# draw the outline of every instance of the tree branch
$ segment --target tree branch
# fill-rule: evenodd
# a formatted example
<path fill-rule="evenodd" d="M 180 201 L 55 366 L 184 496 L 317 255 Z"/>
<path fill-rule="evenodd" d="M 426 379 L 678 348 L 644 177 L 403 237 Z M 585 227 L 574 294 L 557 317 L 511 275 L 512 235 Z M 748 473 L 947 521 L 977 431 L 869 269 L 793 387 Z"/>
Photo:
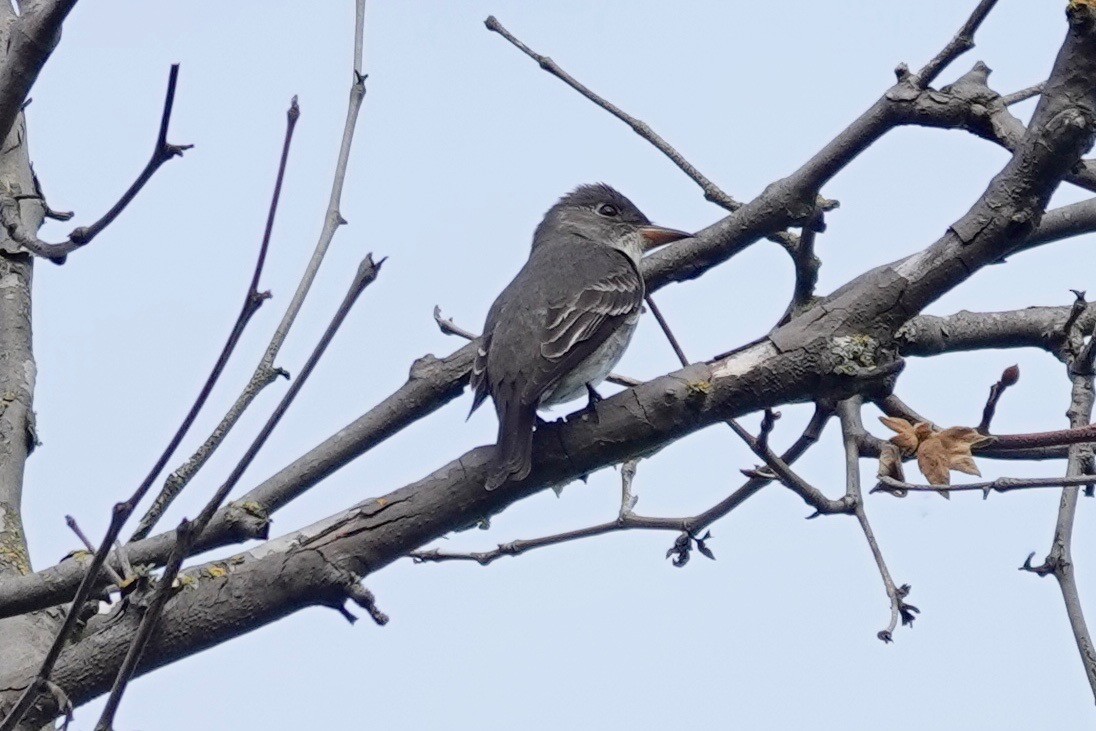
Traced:
<path fill-rule="evenodd" d="M 538 54 L 513 35 L 493 16 L 493 15 L 486 18 L 485 25 L 490 31 L 497 33 L 536 62 L 543 69 L 562 81 L 599 107 L 605 110 L 627 125 L 641 137 L 650 143 L 670 160 L 702 189 L 705 198 L 729 211 L 734 211 L 742 205 L 722 190 L 685 159 L 679 152 L 645 123 L 631 116 L 610 102 L 592 91 L 561 69 L 551 58 Z"/>
<path fill-rule="evenodd" d="M 251 300 L 269 298 L 269 292 L 261 293 L 258 288 L 261 274 L 268 252 L 288 160 L 288 156 L 295 128 L 301 112 L 295 95 L 286 113 L 286 130 L 265 226 L 261 241 L 258 259 L 245 301 L 245 309 Z M 174 474 L 169 476 L 161 490 L 140 520 L 133 537 L 145 537 L 187 483 L 176 479 Z"/>
<path fill-rule="evenodd" d="M 13 127 L 28 95 L 42 69 L 58 42 L 62 25 L 68 14 L 76 4 L 76 0 L 39 0 L 22 8 L 24 12 L 16 20 L 7 37 L 7 45 L 0 68 L 0 137 L 7 137 Z"/>
<path fill-rule="evenodd" d="M 110 209 L 98 220 L 89 226 L 76 227 L 70 234 L 67 241 L 55 245 L 40 241 L 34 233 L 23 226 L 18 212 L 20 195 L 14 193 L 0 196 L 0 221 L 11 238 L 34 255 L 46 258 L 57 264 L 63 264 L 68 254 L 90 243 L 96 236 L 116 219 L 164 163 L 190 149 L 194 145 L 178 145 L 167 142 L 167 134 L 173 107 L 178 75 L 179 64 L 172 64 L 156 145 L 150 159 L 137 178 Z"/>
<path fill-rule="evenodd" d="M 374 263 L 371 255 L 367 255 L 359 266 L 348 291 L 334 316 L 302 368 L 298 377 L 291 385 L 260 431 L 225 481 L 193 521 L 183 520 L 178 527 L 176 545 L 158 582 L 123 661 L 118 670 L 109 696 L 96 727 L 96 731 L 110 731 L 113 727 L 113 719 L 125 690 L 158 623 L 166 603 L 175 592 L 175 580 L 196 539 L 209 523 L 215 513 L 250 465 L 304 385 L 360 295 L 376 278 L 384 259 Z"/>
<path fill-rule="evenodd" d="M 356 124 L 366 91 L 365 84 L 366 76 L 362 71 L 362 58 L 365 0 L 356 0 L 354 53 L 352 79 L 346 116 L 324 222 L 316 246 L 290 302 L 267 347 L 249 381 L 222 419 L 199 448 L 167 478 L 161 492 L 166 498 L 164 508 L 193 478 L 218 448 L 256 397 L 279 376 L 288 377 L 288 372 L 275 366 L 275 360 L 308 294 L 338 228 L 347 222 L 340 212 L 341 201 Z M 145 536 L 163 511 L 154 505 L 147 520 L 131 538 L 131 542 Z M 247 521 L 252 537 L 266 536 L 266 517 L 259 516 L 259 521 Z"/>

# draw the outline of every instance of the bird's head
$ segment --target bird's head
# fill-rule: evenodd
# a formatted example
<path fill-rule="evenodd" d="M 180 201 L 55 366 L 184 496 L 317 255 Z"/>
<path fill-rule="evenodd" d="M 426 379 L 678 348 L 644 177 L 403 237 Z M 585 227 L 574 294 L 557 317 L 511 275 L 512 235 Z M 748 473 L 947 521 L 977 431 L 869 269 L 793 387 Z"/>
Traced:
<path fill-rule="evenodd" d="M 562 234 L 578 236 L 596 245 L 608 246 L 622 251 L 638 262 L 646 252 L 658 246 L 689 237 L 689 233 L 653 225 L 647 217 L 625 196 L 610 186 L 603 184 L 581 185 L 560 199 L 546 214 L 534 235 L 533 248 L 550 243 Z"/>

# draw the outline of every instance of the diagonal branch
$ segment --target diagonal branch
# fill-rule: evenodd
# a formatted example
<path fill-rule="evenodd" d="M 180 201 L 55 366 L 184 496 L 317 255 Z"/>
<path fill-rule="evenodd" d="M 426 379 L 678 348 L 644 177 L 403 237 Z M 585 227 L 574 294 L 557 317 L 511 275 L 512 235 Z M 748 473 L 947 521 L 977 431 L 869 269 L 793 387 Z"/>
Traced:
<path fill-rule="evenodd" d="M 1040 567 L 1032 567 L 1030 554 L 1021 569 L 1043 576 L 1051 573 L 1058 583 L 1079 654 L 1092 692 L 1096 696 L 1096 650 L 1083 612 L 1076 577 L 1076 569 L 1072 551 L 1072 538 L 1081 486 L 1070 483 L 1080 477 L 1083 485 L 1092 481 L 1093 445 L 1073 445 L 1069 451 L 1066 473 L 1055 528 L 1050 551 Z M 1074 367 L 1076 355 L 1069 354 L 1064 357 L 1072 385 L 1070 406 L 1067 412 L 1071 427 L 1075 429 L 1087 427 L 1091 421 L 1096 394 L 1094 390 L 1094 378 L 1089 368 L 1078 369 Z"/>
<path fill-rule="evenodd" d="M 549 57 L 538 54 L 513 35 L 492 15 L 486 19 L 485 24 L 488 29 L 500 35 L 536 62 L 543 69 L 562 81 L 592 102 L 622 121 L 641 137 L 649 142 L 668 158 L 691 179 L 701 187 L 705 198 L 729 211 L 734 211 L 742 205 L 723 191 L 691 164 L 672 146 L 645 123 L 633 117 L 602 97 L 595 93 L 564 71 Z"/>
<path fill-rule="evenodd" d="M 165 604 L 175 592 L 175 579 L 193 544 L 259 452 L 304 385 L 357 300 L 366 287 L 374 281 L 384 260 L 376 262 L 368 254 L 359 266 L 346 296 L 295 380 L 228 477 L 193 521 L 183 520 L 178 528 L 176 545 L 143 615 L 137 632 L 118 671 L 109 698 L 96 726 L 96 731 L 108 731 L 113 728 L 113 719 L 125 690 L 135 671 L 142 654 L 158 623 Z"/>
<path fill-rule="evenodd" d="M 918 86 L 923 89 L 928 87 L 943 70 L 962 54 L 974 47 L 974 34 L 996 4 L 998 0 L 981 0 L 967 20 L 948 44 L 916 74 Z"/>
<path fill-rule="evenodd" d="M 912 625 L 919 610 L 904 601 L 910 591 L 910 585 L 897 586 L 892 578 L 879 545 L 867 517 L 860 483 L 859 452 L 857 432 L 863 429 L 860 414 L 861 400 L 857 397 L 838 403 L 837 411 L 841 422 L 846 464 L 846 499 L 853 505 L 853 513 L 856 517 L 864 534 L 883 581 L 886 593 L 890 602 L 891 616 L 888 625 L 876 635 L 885 643 L 893 642 L 893 633 L 900 621 L 902 625 Z"/>

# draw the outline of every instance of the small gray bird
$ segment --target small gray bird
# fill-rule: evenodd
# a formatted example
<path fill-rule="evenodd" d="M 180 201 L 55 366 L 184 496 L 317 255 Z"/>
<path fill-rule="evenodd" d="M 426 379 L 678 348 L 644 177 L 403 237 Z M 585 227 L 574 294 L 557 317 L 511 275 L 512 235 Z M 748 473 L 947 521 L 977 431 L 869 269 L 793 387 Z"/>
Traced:
<path fill-rule="evenodd" d="M 570 401 L 586 393 L 591 404 L 600 398 L 594 389 L 619 361 L 636 327 L 644 297 L 644 283 L 638 268 L 643 253 L 657 246 L 692 236 L 686 232 L 655 226 L 630 200 L 608 185 L 584 185 L 565 196 L 549 210 L 535 232 L 529 259 L 490 307 L 471 377 L 474 398 L 470 414 L 491 394 L 499 420 L 496 457 L 485 485 L 488 490 L 525 478 L 531 469 L 531 443 L 539 407 Z"/>

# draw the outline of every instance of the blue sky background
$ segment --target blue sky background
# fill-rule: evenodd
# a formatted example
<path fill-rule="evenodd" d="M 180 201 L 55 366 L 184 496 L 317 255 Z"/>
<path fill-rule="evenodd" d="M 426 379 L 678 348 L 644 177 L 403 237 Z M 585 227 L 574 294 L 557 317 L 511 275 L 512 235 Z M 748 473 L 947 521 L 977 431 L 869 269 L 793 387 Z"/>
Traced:
<path fill-rule="evenodd" d="M 921 618 L 886 647 L 874 635 L 889 620 L 887 599 L 859 528 L 844 516 L 805 522 L 809 510 L 788 491 L 773 485 L 713 527 L 715 563 L 698 556 L 680 571 L 663 558 L 673 534 L 632 532 L 550 548 L 490 566 L 395 564 L 367 580 L 392 623 L 349 625 L 330 609 L 311 609 L 134 682 L 120 714 L 121 728 L 635 729 L 706 726 L 754 729 L 1089 728 L 1096 715 L 1055 583 L 1016 570 L 1030 550 L 1046 555 L 1059 497 L 1054 489 L 991 497 L 871 496 L 867 508 L 896 581 L 911 583 Z M 249 488 L 368 409 L 404 381 L 412 359 L 460 346 L 433 326 L 432 306 L 477 331 L 491 301 L 523 262 L 534 226 L 555 198 L 581 182 L 606 181 L 623 190 L 657 223 L 694 230 L 722 217 L 688 180 L 644 141 L 541 70 L 481 24 L 488 14 L 604 96 L 650 124 L 731 195 L 747 200 L 807 159 L 892 84 L 895 64 L 923 65 L 952 35 L 975 4 L 951 2 L 518 2 L 370 2 L 365 46 L 368 86 L 342 208 L 347 219 L 278 363 L 296 374 L 364 252 L 391 257 L 240 488 Z M 63 267 L 38 266 L 35 304 L 40 448 L 30 461 L 25 508 L 36 568 L 51 564 L 75 546 L 62 517 L 71 512 L 92 537 L 103 534 L 112 504 L 134 488 L 188 407 L 237 313 L 261 232 L 290 96 L 299 94 L 302 114 L 264 286 L 273 290 L 183 452 L 202 441 L 248 377 L 286 304 L 319 232 L 345 112 L 353 26 L 353 3 L 145 3 L 78 4 L 28 108 L 32 157 L 51 204 L 87 223 L 109 206 L 148 158 L 170 62 L 183 64 L 170 139 L 197 147 L 167 166 L 116 225 Z M 822 192 L 842 202 L 819 241 L 822 293 L 866 269 L 923 248 L 969 207 L 1008 158 L 1002 150 L 962 132 L 903 129 L 891 132 Z M 910 360 L 898 393 L 941 425 L 977 423 L 987 387 L 1014 361 L 1024 375 L 1004 399 L 994 426 L 999 433 L 1064 428 L 1069 386 L 1060 364 L 1041 352 L 1013 351 Z M 657 298 L 689 355 L 701 359 L 763 334 L 781 314 L 791 289 L 791 266 L 777 246 L 763 242 L 698 281 L 666 288 Z M 277 535 L 413 480 L 495 434 L 489 408 L 465 424 L 466 396 L 355 461 L 274 517 Z M 639 512 L 687 516 L 734 490 L 755 460 L 726 429 L 713 428 L 671 446 L 638 467 Z M 1070 303 L 1069 288 L 1096 290 L 1086 237 L 1040 249 L 983 272 L 930 308 L 936 313 Z M 1002 0 L 977 37 L 979 46 L 940 78 L 944 84 L 982 58 L 993 68 L 992 86 L 1007 93 L 1045 79 L 1065 32 L 1063 4 Z M 556 495 L 539 494 L 496 517 L 490 530 L 456 534 L 442 547 L 472 550 L 603 521 L 617 513 L 619 473 L 608 469 Z M 165 523 L 194 514 L 223 478 L 286 386 L 269 388 Z M 618 371 L 646 379 L 674 369 L 677 360 L 647 317 Z M 831 496 L 843 492 L 842 456 L 833 426 L 801 470 Z M 1083 502 L 1075 534 L 1078 581 L 1091 613 L 1096 611 L 1091 510 Z M 981 462 L 985 476 L 1061 474 L 1062 466 Z M 809 407 L 785 407 L 773 443 L 790 443 L 809 416 Z M 91 728 L 99 708 L 80 709 L 75 728 Z M 69 227 L 51 223 L 43 238 L 61 238 Z M 1064 187 L 1055 204 L 1084 197 Z"/>

